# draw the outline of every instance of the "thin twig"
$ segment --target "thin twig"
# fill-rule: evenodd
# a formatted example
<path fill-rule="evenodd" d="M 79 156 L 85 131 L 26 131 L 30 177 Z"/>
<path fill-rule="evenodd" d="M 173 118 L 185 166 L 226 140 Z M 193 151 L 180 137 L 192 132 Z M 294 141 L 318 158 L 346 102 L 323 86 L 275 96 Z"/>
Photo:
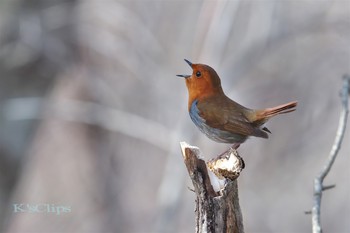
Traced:
<path fill-rule="evenodd" d="M 333 188 L 337 186 L 334 184 L 332 185 L 323 186 L 322 191 L 325 191 Z"/>
<path fill-rule="evenodd" d="M 323 168 L 319 174 L 314 180 L 314 195 L 312 213 L 312 233 L 321 233 L 322 231 L 320 220 L 320 208 L 321 204 L 322 192 L 332 186 L 323 186 L 323 181 L 329 172 L 333 164 L 340 149 L 341 145 L 344 135 L 346 127 L 348 112 L 349 111 L 348 106 L 348 101 L 350 82 L 350 75 L 344 75 L 343 80 L 343 85 L 341 93 L 342 110 L 340 116 L 339 123 L 335 139 L 331 150 L 328 158 Z"/>

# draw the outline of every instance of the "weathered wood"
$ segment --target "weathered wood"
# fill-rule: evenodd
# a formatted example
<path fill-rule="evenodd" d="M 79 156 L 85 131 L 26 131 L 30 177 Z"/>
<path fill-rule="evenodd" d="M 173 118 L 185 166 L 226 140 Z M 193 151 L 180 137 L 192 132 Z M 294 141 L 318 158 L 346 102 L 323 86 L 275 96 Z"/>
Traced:
<path fill-rule="evenodd" d="M 226 180 L 226 184 L 224 188 L 217 192 L 214 190 L 209 177 L 207 167 L 205 162 L 201 157 L 199 148 L 191 146 L 185 143 L 181 143 L 182 152 L 185 164 L 193 184 L 196 195 L 196 205 L 195 209 L 196 217 L 196 233 L 213 232 L 240 233 L 244 233 L 242 216 L 239 204 L 237 180 Z"/>

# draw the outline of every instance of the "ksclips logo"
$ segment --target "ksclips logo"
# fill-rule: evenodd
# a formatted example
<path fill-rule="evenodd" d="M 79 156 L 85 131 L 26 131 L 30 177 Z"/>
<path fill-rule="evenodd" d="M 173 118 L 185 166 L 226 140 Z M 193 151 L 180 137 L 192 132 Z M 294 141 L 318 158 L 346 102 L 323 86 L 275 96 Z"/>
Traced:
<path fill-rule="evenodd" d="M 69 213 L 71 212 L 71 206 L 62 205 L 54 204 L 41 203 L 33 204 L 17 203 L 12 204 L 13 209 L 13 213 L 22 213 L 41 214 L 54 214 L 59 215 Z"/>

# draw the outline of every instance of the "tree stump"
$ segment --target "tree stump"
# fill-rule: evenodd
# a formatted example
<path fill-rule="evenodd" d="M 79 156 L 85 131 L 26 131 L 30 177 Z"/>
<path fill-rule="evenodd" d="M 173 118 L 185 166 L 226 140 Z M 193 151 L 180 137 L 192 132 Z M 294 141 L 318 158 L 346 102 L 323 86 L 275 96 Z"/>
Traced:
<path fill-rule="evenodd" d="M 195 209 L 196 217 L 196 233 L 213 232 L 240 233 L 244 232 L 242 216 L 239 203 L 237 179 L 241 171 L 244 167 L 244 163 L 235 149 L 230 149 L 222 154 L 217 158 L 208 162 L 208 165 L 215 175 L 208 175 L 212 172 L 207 169 L 207 165 L 201 156 L 199 148 L 191 146 L 184 142 L 181 142 L 181 147 L 184 160 L 186 166 L 194 187 L 194 191 L 196 195 L 196 205 Z M 224 188 L 215 191 L 213 187 L 213 182 L 220 182 L 220 178 L 226 178 Z"/>

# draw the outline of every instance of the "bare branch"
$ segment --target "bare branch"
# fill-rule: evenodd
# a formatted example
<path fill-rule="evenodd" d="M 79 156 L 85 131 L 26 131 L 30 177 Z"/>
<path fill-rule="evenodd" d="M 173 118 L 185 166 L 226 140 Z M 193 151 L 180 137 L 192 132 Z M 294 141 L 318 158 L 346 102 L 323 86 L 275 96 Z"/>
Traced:
<path fill-rule="evenodd" d="M 343 86 L 341 92 L 341 97 L 342 109 L 339 121 L 339 123 L 335 139 L 331 150 L 327 160 L 323 168 L 319 174 L 314 180 L 314 195 L 312 213 L 312 229 L 313 233 L 321 233 L 322 231 L 320 220 L 320 210 L 322 194 L 322 191 L 335 187 L 335 185 L 327 186 L 323 186 L 323 181 L 329 172 L 332 166 L 341 147 L 341 145 L 344 135 L 346 127 L 348 112 L 349 111 L 348 106 L 348 100 L 350 84 L 350 75 L 344 75 L 343 80 Z"/>

